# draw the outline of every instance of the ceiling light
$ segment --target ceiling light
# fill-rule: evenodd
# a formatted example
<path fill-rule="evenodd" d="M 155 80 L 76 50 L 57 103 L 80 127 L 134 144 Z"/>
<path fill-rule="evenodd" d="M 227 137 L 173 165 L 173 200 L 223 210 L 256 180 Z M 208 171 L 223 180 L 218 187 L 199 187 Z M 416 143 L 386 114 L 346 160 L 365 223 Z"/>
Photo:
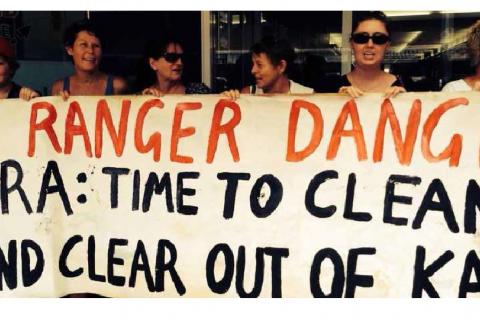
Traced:
<path fill-rule="evenodd" d="M 399 53 L 401 52 L 412 42 L 423 32 L 421 31 L 413 31 L 409 32 L 406 32 L 402 33 L 403 37 L 402 42 L 400 45 L 393 47 L 392 46 L 392 51 Z"/>
<path fill-rule="evenodd" d="M 384 12 L 387 17 L 395 17 L 406 16 L 404 17 L 411 16 L 429 15 L 434 11 L 386 11 Z"/>

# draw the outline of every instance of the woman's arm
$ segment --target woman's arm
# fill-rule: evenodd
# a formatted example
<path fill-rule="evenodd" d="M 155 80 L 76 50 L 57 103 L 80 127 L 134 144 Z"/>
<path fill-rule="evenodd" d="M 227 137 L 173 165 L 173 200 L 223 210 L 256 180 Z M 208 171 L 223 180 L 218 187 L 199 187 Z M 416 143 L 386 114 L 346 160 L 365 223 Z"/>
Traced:
<path fill-rule="evenodd" d="M 67 90 L 63 90 L 63 79 L 59 79 L 54 82 L 51 88 L 51 92 L 50 92 L 52 96 L 61 96 L 64 101 L 68 99 L 70 94 L 69 93 Z"/>
<path fill-rule="evenodd" d="M 34 90 L 30 88 L 26 87 L 22 87 L 20 90 L 19 94 L 19 98 L 28 101 L 33 98 L 41 96 L 40 95 L 40 94 Z"/>

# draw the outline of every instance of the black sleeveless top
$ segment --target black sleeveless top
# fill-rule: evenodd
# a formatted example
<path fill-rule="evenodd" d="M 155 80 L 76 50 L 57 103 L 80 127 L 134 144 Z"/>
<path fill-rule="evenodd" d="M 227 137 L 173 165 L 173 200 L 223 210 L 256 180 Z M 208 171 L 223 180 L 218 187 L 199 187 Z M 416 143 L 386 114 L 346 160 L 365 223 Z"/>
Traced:
<path fill-rule="evenodd" d="M 346 73 L 345 75 L 326 78 L 322 79 L 321 83 L 318 83 L 315 89 L 315 93 L 337 93 L 341 87 L 348 86 L 353 86 L 348 79 Z M 405 87 L 405 85 L 399 75 L 395 75 L 396 79 L 390 86 L 394 86 Z"/>
<path fill-rule="evenodd" d="M 113 82 L 113 76 L 109 75 L 107 75 L 107 84 L 106 86 L 104 95 L 107 96 L 114 95 Z M 63 90 L 66 91 L 70 91 L 70 82 L 69 77 L 65 77 L 63 81 Z"/>
<path fill-rule="evenodd" d="M 19 85 L 13 82 L 12 83 L 12 87 L 9 92 L 7 96 L 7 99 L 15 98 L 19 98 L 20 91 L 22 87 Z"/>

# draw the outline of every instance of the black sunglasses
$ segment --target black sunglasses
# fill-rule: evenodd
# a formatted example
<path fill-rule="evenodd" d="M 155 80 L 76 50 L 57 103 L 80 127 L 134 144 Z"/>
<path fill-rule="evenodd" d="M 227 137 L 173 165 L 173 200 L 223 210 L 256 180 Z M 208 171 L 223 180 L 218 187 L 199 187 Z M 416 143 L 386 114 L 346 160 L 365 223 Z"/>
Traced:
<path fill-rule="evenodd" d="M 360 44 L 364 44 L 368 42 L 371 38 L 373 43 L 378 45 L 382 45 L 390 41 L 390 37 L 388 35 L 381 33 L 374 33 L 371 37 L 368 33 L 364 32 L 362 33 L 356 33 L 352 34 L 351 39 L 354 43 Z"/>
<path fill-rule="evenodd" d="M 162 56 L 167 62 L 172 63 L 173 63 L 179 60 L 179 59 L 183 59 L 183 53 L 167 53 L 169 52 L 165 53 Z"/>

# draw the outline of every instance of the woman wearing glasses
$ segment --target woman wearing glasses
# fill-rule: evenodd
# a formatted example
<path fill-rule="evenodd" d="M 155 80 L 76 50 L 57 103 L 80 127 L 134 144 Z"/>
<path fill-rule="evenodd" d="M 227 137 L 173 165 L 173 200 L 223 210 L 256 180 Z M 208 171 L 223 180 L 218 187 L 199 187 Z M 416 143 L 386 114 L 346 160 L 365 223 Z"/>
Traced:
<path fill-rule="evenodd" d="M 383 92 L 387 98 L 394 96 L 401 92 L 405 92 L 403 84 L 400 78 L 396 76 L 383 71 L 382 64 L 385 53 L 390 43 L 390 34 L 385 13 L 378 11 L 364 13 L 356 20 L 350 40 L 351 47 L 353 51 L 355 61 L 353 70 L 340 78 L 340 80 L 336 85 L 338 93 L 346 93 L 353 97 L 359 97 L 365 93 L 374 92 Z"/>
<path fill-rule="evenodd" d="M 150 74 L 147 73 L 147 79 L 142 79 L 147 87 L 143 89 L 142 94 L 149 95 L 161 96 L 165 94 L 207 94 L 212 91 L 204 83 L 189 83 L 185 84 L 182 80 L 182 76 L 184 69 L 184 54 L 182 46 L 179 41 L 172 37 L 166 37 L 164 38 L 158 38 L 149 42 L 146 48 L 146 62 Z"/>
<path fill-rule="evenodd" d="M 127 85 L 124 79 L 103 73 L 99 69 L 100 62 L 102 57 L 102 47 L 98 32 L 90 21 L 84 20 L 73 24 L 66 29 L 64 36 L 64 43 L 67 54 L 71 57 L 74 67 L 75 73 L 60 80 L 55 81 L 51 89 L 51 95 L 61 95 L 65 101 L 71 95 L 113 95 L 125 93 Z"/>

